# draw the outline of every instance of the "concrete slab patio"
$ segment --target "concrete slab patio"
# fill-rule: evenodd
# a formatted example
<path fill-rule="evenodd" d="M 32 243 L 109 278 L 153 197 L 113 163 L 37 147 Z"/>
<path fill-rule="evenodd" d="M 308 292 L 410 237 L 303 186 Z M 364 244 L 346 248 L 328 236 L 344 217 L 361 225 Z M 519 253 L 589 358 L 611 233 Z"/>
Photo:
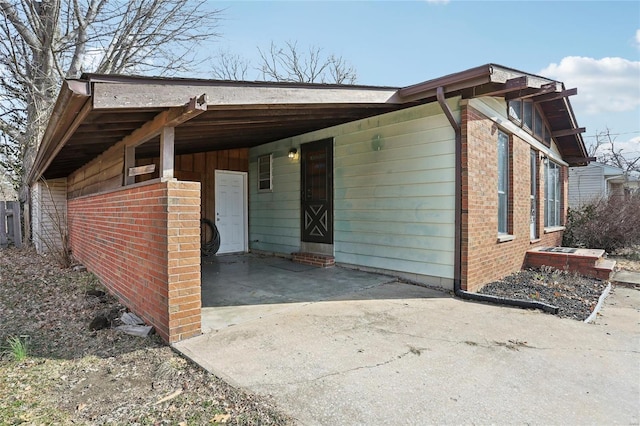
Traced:
<path fill-rule="evenodd" d="M 177 349 L 210 371 L 236 385 L 271 398 L 304 425 L 378 424 L 637 424 L 640 420 L 640 290 L 615 287 L 594 325 L 537 312 L 464 301 L 435 290 L 391 281 L 386 277 L 338 268 L 327 270 L 276 273 L 287 287 L 316 273 L 317 287 L 325 289 L 306 296 L 302 289 L 289 296 L 277 290 L 277 285 L 262 273 L 260 283 L 248 284 L 246 290 L 254 296 L 237 295 L 241 303 L 223 302 L 203 310 L 239 309 L 238 317 L 220 313 L 207 334 L 175 344 Z M 225 265 L 220 265 L 219 279 L 228 282 L 263 266 L 249 260 L 233 278 L 223 275 Z M 344 290 L 331 285 L 330 274 L 342 275 Z M 214 291 L 203 286 L 203 299 L 215 305 Z M 251 313 L 242 312 L 251 296 L 256 300 Z M 349 272 L 363 280 L 357 285 L 348 281 Z"/>

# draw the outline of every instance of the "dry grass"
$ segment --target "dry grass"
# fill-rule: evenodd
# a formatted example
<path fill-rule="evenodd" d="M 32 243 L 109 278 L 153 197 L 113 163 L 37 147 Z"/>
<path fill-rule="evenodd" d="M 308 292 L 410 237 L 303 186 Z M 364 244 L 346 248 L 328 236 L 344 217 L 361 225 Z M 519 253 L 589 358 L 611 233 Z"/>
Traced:
<path fill-rule="evenodd" d="M 90 332 L 87 326 L 98 312 L 123 309 L 114 298 L 87 296 L 85 291 L 101 287 L 99 281 L 89 272 L 76 273 L 59 267 L 29 250 L 0 249 L 0 346 L 3 350 L 0 356 L 0 424 L 132 424 L 137 425 L 188 424 L 196 425 L 207 424 L 283 425 L 292 423 L 291 419 L 276 410 L 268 400 L 237 389 L 182 358 L 157 338 L 137 338 L 108 329 Z M 27 357 L 16 362 L 8 345 L 8 340 L 16 335 L 28 343 Z"/>

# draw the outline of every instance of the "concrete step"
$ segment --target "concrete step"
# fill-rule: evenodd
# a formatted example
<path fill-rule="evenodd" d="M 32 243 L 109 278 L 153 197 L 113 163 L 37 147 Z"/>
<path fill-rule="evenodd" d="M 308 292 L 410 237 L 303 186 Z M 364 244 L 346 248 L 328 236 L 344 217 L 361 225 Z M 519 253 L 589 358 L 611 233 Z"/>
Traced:
<path fill-rule="evenodd" d="M 335 265 L 335 260 L 334 256 L 313 253 L 303 252 L 292 253 L 292 261 L 302 264 L 314 266 L 325 267 L 330 267 Z"/>
<path fill-rule="evenodd" d="M 568 270 L 582 275 L 604 280 L 610 280 L 615 266 L 615 261 L 604 258 L 606 254 L 605 250 L 599 249 L 582 249 L 560 248 L 550 248 L 540 247 L 527 251 L 526 262 L 526 266 L 530 267 L 539 268 L 543 266 L 548 266 L 560 270 Z"/>
<path fill-rule="evenodd" d="M 603 280 L 611 280 L 616 265 L 616 261 L 604 258 L 600 258 L 595 264 L 593 269 L 595 274 L 595 278 Z"/>

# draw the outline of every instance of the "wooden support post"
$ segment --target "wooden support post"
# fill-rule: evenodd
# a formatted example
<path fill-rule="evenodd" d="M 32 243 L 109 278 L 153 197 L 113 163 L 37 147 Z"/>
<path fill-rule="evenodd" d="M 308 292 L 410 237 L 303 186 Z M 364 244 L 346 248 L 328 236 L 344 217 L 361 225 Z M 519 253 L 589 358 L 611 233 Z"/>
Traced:
<path fill-rule="evenodd" d="M 135 175 L 133 176 L 130 175 L 129 170 L 135 166 L 135 146 L 125 146 L 124 171 L 124 186 L 129 185 L 135 183 Z"/>
<path fill-rule="evenodd" d="M 160 133 L 160 178 L 163 180 L 169 180 L 174 178 L 174 163 L 175 155 L 174 151 L 175 127 L 164 127 Z"/>

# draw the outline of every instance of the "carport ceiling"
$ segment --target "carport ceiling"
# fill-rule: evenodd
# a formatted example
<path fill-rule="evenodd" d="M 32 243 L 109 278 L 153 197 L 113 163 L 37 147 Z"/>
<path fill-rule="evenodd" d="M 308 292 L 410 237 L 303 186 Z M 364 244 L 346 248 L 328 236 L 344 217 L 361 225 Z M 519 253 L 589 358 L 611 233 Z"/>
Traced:
<path fill-rule="evenodd" d="M 235 148 L 247 148 L 320 129 L 412 106 L 418 102 L 403 103 L 385 102 L 397 89 L 390 88 L 366 87 L 357 88 L 358 94 L 352 92 L 325 95 L 324 92 L 339 90 L 329 85 L 316 85 L 320 93 L 319 102 L 299 103 L 243 104 L 207 94 L 208 106 L 205 112 L 175 127 L 175 154 L 183 154 Z M 67 116 L 62 128 L 67 129 L 64 135 L 65 141 L 44 172 L 44 177 L 48 179 L 67 176 L 151 120 L 170 106 L 166 98 L 143 99 L 136 105 L 130 106 L 135 102 L 118 95 L 121 107 L 109 105 L 113 101 L 96 89 L 95 85 L 84 102 L 92 102 L 81 106 L 79 100 L 76 114 Z M 142 158 L 159 156 L 159 137 L 155 137 L 136 148 L 136 157 Z M 196 89 L 211 92 L 211 87 L 203 88 L 190 86 L 181 96 L 182 101 L 188 101 L 187 95 L 197 95 Z M 371 93 L 370 102 L 353 102 L 361 95 Z M 296 86 L 278 84 L 268 88 L 291 88 Z M 337 102 L 343 97 L 345 103 Z M 87 111 L 83 116 L 82 109 Z"/>
<path fill-rule="evenodd" d="M 352 105 L 289 105 L 235 108 L 223 107 L 210 107 L 206 112 L 176 128 L 175 137 L 175 146 L 176 154 L 183 154 L 223 149 L 252 147 L 284 138 L 399 109 L 408 105 Z M 162 111 L 160 108 L 155 110 L 127 110 L 91 112 L 69 139 L 49 168 L 60 176 L 66 176 L 128 135 Z M 159 138 L 155 138 L 136 149 L 136 156 L 143 157 L 159 156 Z M 47 178 L 57 177 L 46 174 Z"/>

